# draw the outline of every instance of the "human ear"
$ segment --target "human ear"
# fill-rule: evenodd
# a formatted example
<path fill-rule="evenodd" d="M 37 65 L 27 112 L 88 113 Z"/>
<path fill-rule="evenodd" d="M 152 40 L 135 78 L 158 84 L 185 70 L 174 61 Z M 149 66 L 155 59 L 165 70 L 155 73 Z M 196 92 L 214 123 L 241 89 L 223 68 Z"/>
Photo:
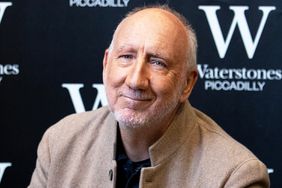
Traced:
<path fill-rule="evenodd" d="M 180 102 L 182 102 L 186 101 L 189 97 L 197 80 L 198 76 L 198 74 L 197 70 L 192 70 L 187 73 L 187 78 L 185 87 L 183 89 L 182 94 L 180 98 Z"/>
<path fill-rule="evenodd" d="M 103 76 L 103 82 L 105 85 L 107 78 L 106 77 L 107 73 L 106 75 L 106 69 L 108 62 L 109 51 L 110 50 L 106 49 L 104 54 L 103 63 L 103 72 L 102 70 L 103 74 L 102 72 Z"/>
<path fill-rule="evenodd" d="M 106 67 L 108 62 L 109 49 L 106 49 L 104 53 L 103 64 L 103 69 L 104 71 Z"/>

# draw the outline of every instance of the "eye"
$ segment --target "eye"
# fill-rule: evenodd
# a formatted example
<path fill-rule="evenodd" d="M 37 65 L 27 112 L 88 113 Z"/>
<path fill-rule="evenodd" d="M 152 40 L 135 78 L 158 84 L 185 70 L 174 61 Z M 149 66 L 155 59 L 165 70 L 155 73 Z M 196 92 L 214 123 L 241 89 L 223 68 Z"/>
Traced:
<path fill-rule="evenodd" d="M 134 55 L 132 54 L 119 54 L 121 55 L 117 56 L 117 61 L 120 65 L 125 66 L 127 66 L 133 63 L 134 57 Z"/>
<path fill-rule="evenodd" d="M 151 64 L 156 66 L 160 68 L 166 68 L 167 67 L 166 63 L 162 60 L 157 58 L 151 58 L 150 63 Z"/>
<path fill-rule="evenodd" d="M 124 55 L 120 55 L 119 58 L 125 59 L 130 60 L 128 59 L 133 59 L 133 55 L 129 54 L 122 54 Z"/>

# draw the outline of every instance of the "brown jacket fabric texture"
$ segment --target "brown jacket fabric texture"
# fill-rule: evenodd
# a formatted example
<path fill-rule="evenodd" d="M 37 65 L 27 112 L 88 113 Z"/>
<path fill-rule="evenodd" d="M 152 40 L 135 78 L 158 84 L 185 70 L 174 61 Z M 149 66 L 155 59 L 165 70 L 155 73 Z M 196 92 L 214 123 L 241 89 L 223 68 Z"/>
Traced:
<path fill-rule="evenodd" d="M 151 167 L 143 168 L 141 172 L 139 187 L 142 188 L 216 188 L 269 187 L 269 179 L 265 165 L 261 162 L 247 149 L 228 135 L 212 120 L 204 114 L 194 108 L 187 102 L 179 113 L 163 136 L 149 148 Z M 115 148 L 117 129 L 117 123 L 107 107 L 103 107 L 95 111 L 71 115 L 65 118 L 47 130 L 40 143 L 38 149 L 38 156 L 35 169 L 30 184 L 28 188 L 115 188 L 116 174 Z"/>

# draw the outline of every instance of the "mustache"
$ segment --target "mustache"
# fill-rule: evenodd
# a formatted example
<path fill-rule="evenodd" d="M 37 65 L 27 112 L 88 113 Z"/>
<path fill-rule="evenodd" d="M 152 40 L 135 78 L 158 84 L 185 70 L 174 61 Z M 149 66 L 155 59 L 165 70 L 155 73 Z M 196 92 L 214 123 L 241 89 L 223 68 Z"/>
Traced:
<path fill-rule="evenodd" d="M 121 96 L 129 98 L 135 100 L 150 100 L 154 98 L 154 95 L 150 92 L 142 90 L 124 89 L 126 90 L 123 90 L 118 92 L 118 96 Z"/>

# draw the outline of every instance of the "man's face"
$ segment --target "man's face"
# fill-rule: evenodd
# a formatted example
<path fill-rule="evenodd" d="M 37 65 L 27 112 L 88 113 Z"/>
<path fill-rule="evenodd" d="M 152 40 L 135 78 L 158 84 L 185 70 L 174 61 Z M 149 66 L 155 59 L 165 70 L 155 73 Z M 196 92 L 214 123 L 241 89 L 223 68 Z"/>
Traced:
<path fill-rule="evenodd" d="M 116 32 L 110 49 L 105 52 L 104 63 L 103 77 L 109 105 L 117 120 L 122 125 L 133 127 L 139 127 L 145 125 L 160 123 L 166 123 L 172 119 L 179 104 L 185 101 L 188 96 L 184 91 L 187 86 L 187 75 L 186 56 L 187 52 L 186 35 L 180 24 L 173 19 L 171 14 L 161 12 L 157 13 L 153 13 L 145 10 L 137 13 L 123 21 L 118 28 Z"/>

